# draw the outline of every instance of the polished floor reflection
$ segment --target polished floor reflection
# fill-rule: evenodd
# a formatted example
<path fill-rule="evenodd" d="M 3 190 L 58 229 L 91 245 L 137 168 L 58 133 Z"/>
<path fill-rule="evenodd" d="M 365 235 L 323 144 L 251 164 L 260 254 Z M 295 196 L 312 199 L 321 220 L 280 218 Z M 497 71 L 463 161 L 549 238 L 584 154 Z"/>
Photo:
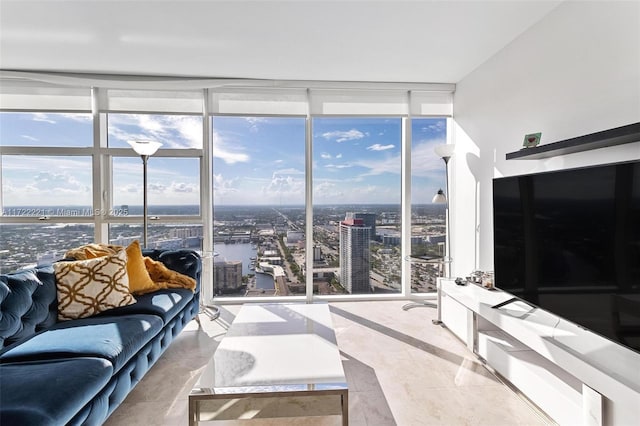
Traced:
<path fill-rule="evenodd" d="M 330 303 L 332 318 L 349 388 L 349 425 L 387 426 L 456 425 L 543 425 L 548 424 L 529 405 L 482 366 L 466 347 L 445 328 L 431 324 L 436 312 L 431 308 L 417 308 L 404 311 L 402 301 Z M 108 426 L 187 425 L 188 395 L 241 305 L 223 306 L 220 318 L 212 322 L 202 314 L 202 329 L 193 320 L 104 425 Z M 302 408 L 308 401 L 275 401 L 269 405 L 269 401 L 244 407 L 241 402 L 227 408 L 238 415 L 239 420 L 200 423 L 224 426 L 238 425 L 269 426 L 303 425 L 308 426 L 340 425 L 340 416 L 293 418 L 266 418 L 270 413 L 288 411 L 297 415 L 310 412 Z"/>

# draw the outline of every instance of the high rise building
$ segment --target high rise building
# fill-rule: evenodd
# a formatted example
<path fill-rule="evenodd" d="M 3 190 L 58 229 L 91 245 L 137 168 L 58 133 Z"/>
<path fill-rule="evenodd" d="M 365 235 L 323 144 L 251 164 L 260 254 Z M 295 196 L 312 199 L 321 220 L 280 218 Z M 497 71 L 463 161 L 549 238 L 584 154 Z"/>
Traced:
<path fill-rule="evenodd" d="M 370 278 L 370 247 L 371 227 L 365 225 L 363 219 L 358 219 L 348 215 L 340 224 L 340 280 L 343 287 L 351 294 L 358 293 L 371 293 Z"/>
<path fill-rule="evenodd" d="M 214 288 L 216 292 L 224 292 L 225 290 L 238 289 L 242 284 L 242 261 L 214 261 L 213 268 L 213 276 Z"/>
<path fill-rule="evenodd" d="M 371 227 L 370 239 L 376 240 L 377 236 L 376 231 L 376 213 L 365 213 L 357 212 L 352 215 L 356 219 L 362 219 L 365 226 Z"/>
<path fill-rule="evenodd" d="M 297 231 L 287 230 L 285 241 L 286 246 L 288 247 L 292 247 L 297 246 L 301 244 L 304 245 L 304 232 L 300 231 Z"/>
<path fill-rule="evenodd" d="M 313 260 L 314 262 L 318 262 L 322 261 L 322 251 L 321 247 L 316 245 L 316 246 L 313 247 Z"/>

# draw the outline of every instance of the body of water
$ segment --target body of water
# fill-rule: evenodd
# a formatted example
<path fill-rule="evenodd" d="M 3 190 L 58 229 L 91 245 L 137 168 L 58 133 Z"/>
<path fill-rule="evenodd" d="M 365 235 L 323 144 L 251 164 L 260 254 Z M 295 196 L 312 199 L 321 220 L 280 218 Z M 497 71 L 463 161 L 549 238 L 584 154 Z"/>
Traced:
<path fill-rule="evenodd" d="M 274 280 L 272 276 L 268 274 L 262 273 L 257 273 L 256 276 L 256 288 L 269 290 L 274 289 Z"/>
<path fill-rule="evenodd" d="M 254 274 L 256 275 L 256 287 L 260 289 L 274 289 L 274 281 L 271 275 L 267 274 L 256 274 L 254 270 L 250 270 L 249 267 L 251 264 L 251 258 L 257 258 L 257 250 L 253 244 L 245 243 L 238 243 L 234 244 L 214 244 L 214 250 L 218 255 L 215 260 L 236 261 L 242 261 L 242 271 L 243 275 Z"/>

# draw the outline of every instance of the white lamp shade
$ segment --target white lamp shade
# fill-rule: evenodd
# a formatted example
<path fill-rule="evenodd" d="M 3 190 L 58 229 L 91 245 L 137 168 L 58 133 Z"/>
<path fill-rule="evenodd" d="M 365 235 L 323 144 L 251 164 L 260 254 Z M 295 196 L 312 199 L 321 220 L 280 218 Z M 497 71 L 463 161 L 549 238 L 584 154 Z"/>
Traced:
<path fill-rule="evenodd" d="M 454 152 L 455 148 L 455 144 L 441 144 L 443 145 L 438 145 L 434 147 L 434 151 L 439 157 L 443 158 L 447 158 L 452 156 Z"/>
<path fill-rule="evenodd" d="M 432 200 L 432 203 L 438 204 L 442 204 L 446 203 L 447 199 L 442 189 L 440 189 L 434 196 Z"/>
<path fill-rule="evenodd" d="M 162 145 L 161 143 L 155 141 L 145 140 L 131 140 L 126 142 L 133 148 L 136 153 L 142 156 L 150 156 L 154 154 Z"/>

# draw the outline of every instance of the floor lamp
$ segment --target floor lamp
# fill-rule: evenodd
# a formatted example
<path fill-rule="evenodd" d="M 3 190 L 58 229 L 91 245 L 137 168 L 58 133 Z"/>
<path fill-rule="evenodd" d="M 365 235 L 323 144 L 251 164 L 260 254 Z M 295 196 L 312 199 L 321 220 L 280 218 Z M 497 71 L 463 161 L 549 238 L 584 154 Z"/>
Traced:
<path fill-rule="evenodd" d="M 437 155 L 442 158 L 445 164 L 446 190 L 446 194 L 440 189 L 433 198 L 432 203 L 444 203 L 446 211 L 445 238 L 445 252 L 443 258 L 443 265 L 446 269 L 445 277 L 450 278 L 451 276 L 451 262 L 452 260 L 450 256 L 451 252 L 450 239 L 450 207 L 449 200 L 450 196 L 449 189 L 449 176 L 448 167 L 449 161 L 453 154 L 454 153 L 455 145 L 451 144 L 443 144 L 435 147 L 434 150 Z M 436 325 L 442 324 L 441 315 L 441 297 L 440 284 L 437 287 L 437 319 L 432 321 Z"/>
<path fill-rule="evenodd" d="M 133 148 L 136 153 L 140 155 L 143 163 L 143 248 L 147 248 L 148 232 L 148 219 L 147 210 L 148 206 L 147 201 L 147 164 L 148 158 L 154 154 L 162 144 L 158 142 L 146 140 L 128 141 L 129 145 Z"/>
<path fill-rule="evenodd" d="M 431 203 L 438 204 L 446 204 L 445 252 L 441 261 L 437 261 L 426 259 L 414 258 L 413 261 L 419 263 L 438 263 L 447 268 L 446 276 L 450 277 L 451 273 L 450 269 L 451 259 L 449 256 L 450 251 L 449 246 L 449 208 L 448 197 L 442 189 L 439 189 L 433 198 Z M 435 153 L 445 161 L 446 185 L 447 194 L 449 190 L 448 165 L 449 160 L 453 154 L 454 145 L 448 144 L 434 147 Z M 442 324 L 440 308 L 441 304 L 441 295 L 439 285 L 437 291 L 437 304 L 425 302 L 417 303 L 415 302 L 406 304 L 402 307 L 405 311 L 414 307 L 432 307 L 437 308 L 437 318 L 431 322 L 437 325 Z"/>

